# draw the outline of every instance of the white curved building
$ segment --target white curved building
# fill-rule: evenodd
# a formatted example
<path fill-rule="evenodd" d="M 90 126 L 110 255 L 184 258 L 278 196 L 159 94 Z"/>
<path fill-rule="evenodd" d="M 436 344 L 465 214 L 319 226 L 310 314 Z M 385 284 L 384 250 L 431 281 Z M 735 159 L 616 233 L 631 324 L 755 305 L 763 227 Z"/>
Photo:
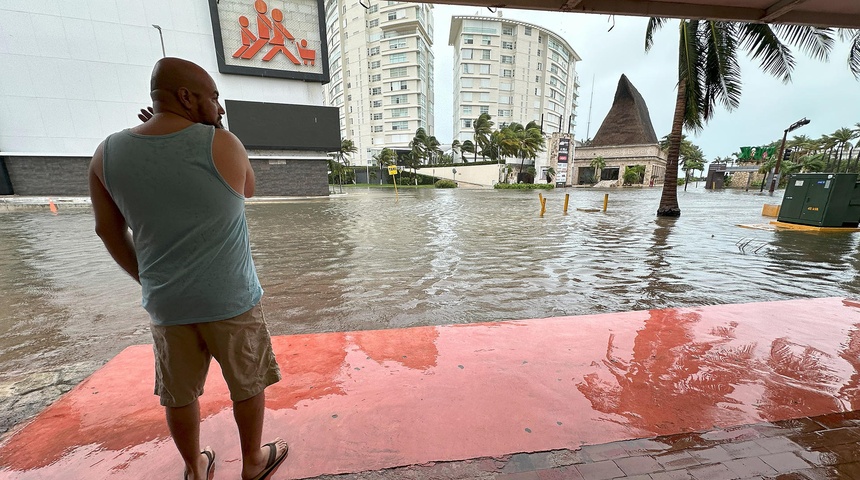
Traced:
<path fill-rule="evenodd" d="M 455 62 L 454 73 L 454 138 L 461 141 L 473 139 L 472 123 L 481 113 L 490 113 L 496 129 L 513 122 L 525 124 L 533 120 L 542 125 L 544 134 L 572 132 L 575 121 L 579 82 L 575 69 L 576 63 L 582 59 L 562 36 L 536 25 L 502 17 L 456 16 L 452 18 L 448 44 L 454 47 Z"/>

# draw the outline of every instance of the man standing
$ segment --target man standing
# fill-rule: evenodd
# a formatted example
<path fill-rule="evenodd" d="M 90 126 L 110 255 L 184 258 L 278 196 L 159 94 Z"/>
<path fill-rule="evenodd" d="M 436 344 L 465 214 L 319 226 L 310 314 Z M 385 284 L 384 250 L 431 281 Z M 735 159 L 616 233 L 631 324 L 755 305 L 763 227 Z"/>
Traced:
<path fill-rule="evenodd" d="M 163 58 L 155 65 L 150 83 L 155 116 L 141 125 L 113 134 L 99 146 L 90 164 L 89 182 L 97 233 L 116 262 L 142 286 L 143 306 L 150 315 L 156 366 L 155 391 L 165 409 L 170 433 L 185 464 L 186 480 L 209 479 L 214 476 L 215 454 L 210 448 L 200 451 L 200 416 L 198 398 L 202 393 L 211 357 L 219 362 L 230 391 L 242 451 L 242 479 L 267 479 L 288 455 L 288 445 L 280 438 L 261 447 L 266 387 L 281 379 L 260 303 L 262 292 L 251 255 L 243 201 L 254 194 L 255 178 L 243 145 L 232 133 L 218 127 L 224 113 L 214 81 L 200 66 L 178 58 Z"/>

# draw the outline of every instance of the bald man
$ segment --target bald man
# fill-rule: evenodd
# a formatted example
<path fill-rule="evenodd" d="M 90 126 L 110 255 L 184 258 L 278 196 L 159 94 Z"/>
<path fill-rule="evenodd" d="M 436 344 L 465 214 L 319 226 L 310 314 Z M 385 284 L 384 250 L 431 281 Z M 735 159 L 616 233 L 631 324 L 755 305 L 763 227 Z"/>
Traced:
<path fill-rule="evenodd" d="M 251 255 L 243 201 L 254 194 L 255 180 L 245 148 L 233 134 L 219 127 L 224 112 L 214 80 L 198 65 L 176 58 L 164 58 L 155 65 L 150 83 L 154 116 L 141 125 L 110 135 L 97 149 L 90 164 L 89 181 L 97 233 L 116 263 L 142 286 L 143 306 L 150 315 L 156 365 L 155 391 L 165 409 L 169 429 L 185 465 L 185 480 L 213 479 L 216 455 L 209 446 L 201 451 L 199 402 L 211 358 L 219 362 L 230 391 L 242 451 L 242 479 L 268 479 L 287 456 L 288 446 L 281 438 L 261 446 L 266 387 L 281 379 L 261 307 L 262 291 Z"/>

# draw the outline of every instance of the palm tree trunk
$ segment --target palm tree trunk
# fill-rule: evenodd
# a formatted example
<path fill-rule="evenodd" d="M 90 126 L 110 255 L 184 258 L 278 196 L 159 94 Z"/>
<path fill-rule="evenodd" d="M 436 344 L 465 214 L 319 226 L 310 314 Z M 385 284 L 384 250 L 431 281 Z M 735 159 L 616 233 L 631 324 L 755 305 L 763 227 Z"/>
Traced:
<path fill-rule="evenodd" d="M 677 185 L 678 165 L 685 107 L 686 93 L 686 80 L 682 79 L 678 85 L 678 90 L 672 128 L 669 137 L 669 147 L 663 188 L 658 210 L 656 216 L 679 217 L 681 213 L 677 199 Z"/>

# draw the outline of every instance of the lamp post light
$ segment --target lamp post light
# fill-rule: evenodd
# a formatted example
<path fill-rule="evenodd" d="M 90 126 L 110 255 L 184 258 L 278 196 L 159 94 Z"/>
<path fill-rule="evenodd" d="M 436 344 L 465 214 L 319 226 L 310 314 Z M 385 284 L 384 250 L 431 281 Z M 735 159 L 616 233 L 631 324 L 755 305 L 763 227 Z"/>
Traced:
<path fill-rule="evenodd" d="M 784 131 L 784 135 L 781 144 L 769 189 L 769 194 L 773 196 L 777 184 L 783 155 L 787 136 L 788 133 L 811 122 L 806 117 L 794 123 L 786 129 Z"/>
<path fill-rule="evenodd" d="M 163 57 L 166 57 L 165 49 L 164 44 L 162 30 L 160 26 L 155 24 L 152 24 L 152 28 L 153 27 L 158 30 L 162 49 Z"/>

